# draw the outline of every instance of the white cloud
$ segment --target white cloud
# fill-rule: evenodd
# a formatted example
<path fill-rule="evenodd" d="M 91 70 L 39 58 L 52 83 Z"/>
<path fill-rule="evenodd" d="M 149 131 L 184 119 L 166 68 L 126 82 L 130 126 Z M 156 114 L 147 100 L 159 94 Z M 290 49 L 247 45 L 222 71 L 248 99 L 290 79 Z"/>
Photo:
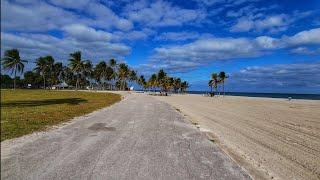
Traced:
<path fill-rule="evenodd" d="M 249 31 L 254 28 L 254 21 L 251 20 L 247 18 L 243 17 L 239 19 L 236 24 L 231 27 L 230 31 L 233 32 L 244 32 Z"/>
<path fill-rule="evenodd" d="M 231 74 L 227 82 L 228 88 L 242 89 L 241 88 L 251 89 L 252 92 L 257 90 L 253 88 L 261 89 L 258 91 L 265 91 L 267 90 L 272 91 L 284 89 L 285 91 L 298 92 L 302 89 L 311 91 L 315 90 L 320 93 L 320 62 L 301 62 L 303 63 L 283 64 L 279 64 L 262 66 L 258 66 L 248 67 L 237 72 Z"/>
<path fill-rule="evenodd" d="M 108 7 L 98 2 L 92 1 L 88 2 L 84 0 L 76 3 L 67 1 L 68 2 L 57 0 L 52 1 L 53 5 L 47 3 L 43 1 L 39 1 L 23 3 L 12 1 L 3 0 L 1 3 L 1 22 L 3 31 L 11 30 L 23 32 L 29 31 L 30 32 L 41 32 L 60 29 L 60 27 L 75 23 L 78 23 L 97 28 L 109 29 L 115 28 L 120 30 L 127 31 L 133 28 L 132 22 L 116 14 Z M 83 13 L 80 15 L 74 11 L 70 11 L 62 8 L 78 9 L 77 10 Z"/>
<path fill-rule="evenodd" d="M 200 37 L 199 33 L 195 32 L 191 32 L 184 31 L 180 32 L 164 32 L 157 36 L 156 36 L 155 40 L 162 41 L 182 41 L 196 39 Z"/>
<path fill-rule="evenodd" d="M 47 4 L 43 2 L 39 2 L 36 4 L 32 4 L 34 3 L 24 5 L 16 4 L 5 0 L 1 2 L 1 18 L 2 30 L 7 30 L 24 31 L 22 32 L 31 31 L 37 31 L 35 32 L 45 31 L 58 28 L 63 25 L 71 23 L 78 18 L 77 15 L 56 7 Z"/>
<path fill-rule="evenodd" d="M 304 47 L 297 47 L 299 48 L 295 48 L 290 51 L 290 52 L 295 54 L 310 55 L 320 55 L 320 48 L 314 48 L 316 49 Z"/>
<path fill-rule="evenodd" d="M 314 29 L 308 30 L 300 32 L 291 37 L 284 36 L 282 39 L 287 43 L 291 45 L 298 45 L 315 44 L 319 44 L 320 42 L 320 28 L 316 28 Z"/>
<path fill-rule="evenodd" d="M 273 10 L 279 8 L 277 5 L 266 7 L 258 8 L 252 5 L 248 5 L 236 11 L 231 10 L 226 13 L 226 16 L 232 18 L 236 18 L 236 20 L 230 28 L 230 32 L 249 32 L 247 31 L 264 32 L 275 33 L 287 30 L 288 28 L 296 22 L 310 16 L 311 15 L 316 13 L 316 11 L 293 11 L 292 13 L 284 14 L 272 14 Z"/>
<path fill-rule="evenodd" d="M 250 3 L 260 1 L 258 0 L 192 0 L 200 4 L 209 7 L 207 6 L 217 5 L 221 5 L 221 4 L 228 7 L 233 6 L 237 6 L 242 4 L 252 2 Z"/>
<path fill-rule="evenodd" d="M 256 47 L 256 44 L 249 39 L 245 38 L 210 38 L 208 39 L 201 39 L 188 44 L 183 45 L 179 46 L 173 46 L 157 48 L 155 50 L 155 54 L 151 57 L 150 64 L 157 64 L 157 67 L 166 67 L 165 69 L 170 71 L 181 72 L 191 70 L 215 60 L 219 60 L 250 57 L 255 57 L 261 55 L 260 49 Z"/>
<path fill-rule="evenodd" d="M 138 40 L 143 40 L 147 39 L 150 34 L 151 36 L 151 33 L 143 31 L 136 31 L 124 32 L 118 31 L 113 33 L 114 37 L 113 39 L 115 39 L 119 41 L 122 40 L 129 40 L 133 41 Z"/>
<path fill-rule="evenodd" d="M 274 49 L 282 48 L 284 46 L 279 39 L 274 38 L 266 36 L 261 36 L 256 38 L 255 39 L 256 43 L 263 49 L 269 50 Z"/>
<path fill-rule="evenodd" d="M 103 31 L 96 30 L 93 28 L 86 26 L 82 24 L 72 24 L 70 25 L 64 26 L 62 29 L 71 37 L 72 37 L 80 41 L 88 42 L 99 41 L 110 41 L 112 37 L 111 33 L 110 33 Z"/>
<path fill-rule="evenodd" d="M 136 2 L 133 6 L 129 6 L 124 9 L 126 13 L 128 18 L 133 21 L 140 23 L 140 25 L 152 27 L 173 26 L 179 26 L 183 25 L 187 23 L 197 23 L 204 19 L 206 14 L 200 10 L 189 9 L 185 9 L 172 5 L 171 3 L 160 0 L 149 4 L 144 1 L 140 1 Z"/>
<path fill-rule="evenodd" d="M 193 42 L 184 45 L 166 46 L 154 49 L 154 55 L 150 59 L 150 64 L 157 64 L 158 66 L 169 67 L 173 70 L 185 71 L 189 69 L 193 69 L 200 66 L 205 65 L 213 61 L 220 60 L 224 60 L 257 57 L 261 56 L 267 53 L 271 53 L 277 50 L 287 48 L 293 48 L 302 45 L 320 45 L 319 36 L 320 28 L 300 32 L 292 36 L 285 36 L 279 39 L 266 36 L 262 36 L 255 38 L 205 38 L 201 38 Z"/>
<path fill-rule="evenodd" d="M 289 25 L 292 21 L 287 15 L 283 14 L 278 14 L 280 15 L 274 15 L 265 17 L 261 19 L 254 19 L 256 20 L 247 17 L 243 17 L 239 18 L 236 24 L 231 27 L 230 31 L 233 32 L 244 32 L 254 30 L 261 32 L 267 30 L 270 32 L 274 32 L 283 31 L 287 29 Z"/>
<path fill-rule="evenodd" d="M 33 60 L 41 56 L 48 55 L 52 55 L 59 60 L 64 60 L 68 59 L 69 53 L 79 50 L 83 52 L 84 56 L 85 57 L 95 61 L 96 60 L 104 59 L 109 58 L 122 58 L 130 53 L 131 48 L 123 44 L 119 43 L 113 43 L 105 41 L 87 41 L 79 40 L 70 36 L 68 36 L 63 39 L 56 38 L 52 36 L 48 35 L 36 34 L 30 34 L 28 33 L 17 35 L 6 33 L 1 33 L 2 40 L 1 41 L 1 47 L 2 55 L 5 50 L 13 48 L 17 48 L 21 53 L 21 57 L 25 59 Z"/>
<path fill-rule="evenodd" d="M 211 6 L 216 4 L 225 2 L 225 0 L 193 0 L 196 2 L 203 5 L 207 6 Z"/>
<path fill-rule="evenodd" d="M 76 2 L 71 0 L 50 0 L 49 2 L 57 6 L 65 8 L 76 9 L 81 9 L 85 8 L 85 6 L 89 4 L 90 0 L 77 0 Z"/>
<path fill-rule="evenodd" d="M 86 21 L 89 25 L 98 27 L 103 28 L 110 28 L 115 27 L 121 30 L 127 31 L 133 28 L 133 26 L 132 22 L 127 19 L 121 17 L 114 13 L 111 9 L 104 5 L 99 3 L 90 3 L 85 7 L 84 11 L 88 13 L 89 15 L 93 17 L 93 19 L 87 19 Z"/>
<path fill-rule="evenodd" d="M 277 15 L 269 16 L 264 19 L 255 21 L 255 24 L 256 28 L 258 31 L 262 31 L 266 29 L 270 29 L 270 31 L 281 31 L 286 30 L 291 20 L 290 19 L 287 15 L 283 14 L 281 14 Z"/>

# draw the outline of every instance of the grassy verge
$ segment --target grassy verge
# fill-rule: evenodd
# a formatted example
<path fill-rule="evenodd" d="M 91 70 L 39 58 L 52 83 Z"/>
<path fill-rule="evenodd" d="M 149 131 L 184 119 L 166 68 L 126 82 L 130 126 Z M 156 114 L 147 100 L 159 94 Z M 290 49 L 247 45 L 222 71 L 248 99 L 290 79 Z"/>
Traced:
<path fill-rule="evenodd" d="M 17 137 L 37 131 L 45 130 L 48 126 L 57 124 L 71 119 L 74 117 L 83 115 L 93 111 L 113 104 L 121 100 L 121 96 L 116 94 L 108 93 L 91 93 L 87 92 L 65 91 L 32 90 L 1 90 L 1 141 Z"/>

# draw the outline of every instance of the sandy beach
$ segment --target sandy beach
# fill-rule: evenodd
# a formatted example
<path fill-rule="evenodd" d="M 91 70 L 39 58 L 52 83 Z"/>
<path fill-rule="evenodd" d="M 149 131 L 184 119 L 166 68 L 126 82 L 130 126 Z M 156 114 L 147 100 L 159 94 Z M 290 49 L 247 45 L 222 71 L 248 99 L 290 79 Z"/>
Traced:
<path fill-rule="evenodd" d="M 199 95 L 174 95 L 167 97 L 154 97 L 170 104 L 187 116 L 195 124 L 197 124 L 202 131 L 206 131 L 214 138 L 216 143 L 238 163 L 246 169 L 254 178 L 259 179 L 320 179 L 320 101 L 304 100 L 295 100 L 289 101 L 285 99 L 260 98 L 228 96 L 211 98 Z"/>

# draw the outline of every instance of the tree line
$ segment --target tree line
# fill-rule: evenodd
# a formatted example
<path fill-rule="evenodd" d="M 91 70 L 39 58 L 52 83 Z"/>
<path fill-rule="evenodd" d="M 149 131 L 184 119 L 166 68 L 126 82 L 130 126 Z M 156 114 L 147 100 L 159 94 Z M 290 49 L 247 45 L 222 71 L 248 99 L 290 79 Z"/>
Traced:
<path fill-rule="evenodd" d="M 5 70 L 11 71 L 11 74 L 15 77 L 11 78 L 10 76 L 1 74 L 1 88 L 14 88 L 18 87 L 22 88 L 27 86 L 27 84 L 32 84 L 32 88 L 37 88 L 50 89 L 55 86 L 60 87 L 64 85 L 69 85 L 76 89 L 83 89 L 87 87 L 92 89 L 109 90 L 126 90 L 135 83 L 139 85 L 144 90 L 159 90 L 167 92 L 171 91 L 178 92 L 185 92 L 190 85 L 185 81 L 182 81 L 181 78 L 170 77 L 162 68 L 158 73 L 153 73 L 147 81 L 143 75 L 138 75 L 137 71 L 131 68 L 125 63 L 118 63 L 115 59 L 111 59 L 108 61 L 100 61 L 95 67 L 90 60 L 83 60 L 80 50 L 70 54 L 68 61 L 70 63 L 66 66 L 61 62 L 56 62 L 52 56 L 43 56 L 36 59 L 34 71 L 28 71 L 24 73 L 24 79 L 20 79 L 18 74 L 23 74 L 26 61 L 21 59 L 18 49 L 11 49 L 4 52 L 4 57 L 1 59 L 3 68 Z"/>

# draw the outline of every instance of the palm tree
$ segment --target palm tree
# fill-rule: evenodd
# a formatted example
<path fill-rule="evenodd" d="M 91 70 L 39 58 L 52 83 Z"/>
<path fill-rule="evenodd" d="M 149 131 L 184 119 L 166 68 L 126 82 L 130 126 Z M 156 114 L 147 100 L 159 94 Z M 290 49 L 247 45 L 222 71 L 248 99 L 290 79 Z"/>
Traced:
<path fill-rule="evenodd" d="M 129 74 L 129 68 L 127 64 L 123 63 L 122 63 L 120 64 L 119 65 L 118 74 L 120 82 L 120 88 L 121 90 L 125 90 L 126 82 L 126 80 Z"/>
<path fill-rule="evenodd" d="M 225 75 L 227 74 L 223 71 L 219 73 L 219 79 L 222 84 L 223 88 L 223 95 L 225 95 L 224 85 L 225 81 L 225 80 L 229 77 Z"/>
<path fill-rule="evenodd" d="M 156 74 L 152 74 L 148 81 L 149 86 L 155 91 L 155 87 L 156 87 L 158 83 L 157 82 L 157 75 Z"/>
<path fill-rule="evenodd" d="M 72 71 L 69 67 L 65 66 L 63 66 L 63 70 L 61 76 L 62 80 L 69 85 L 70 84 L 75 84 L 73 83 L 77 80 L 76 79 Z"/>
<path fill-rule="evenodd" d="M 45 90 L 46 86 L 46 76 L 52 73 L 53 66 L 54 62 L 54 60 L 52 56 L 47 56 L 43 57 L 39 57 L 36 61 L 36 66 L 34 70 L 42 76 L 43 80 L 43 87 Z"/>
<path fill-rule="evenodd" d="M 181 87 L 181 79 L 179 78 L 174 78 L 174 90 L 177 94 L 178 92 Z"/>
<path fill-rule="evenodd" d="M 82 75 L 81 73 L 82 79 L 83 79 L 85 84 L 88 82 L 90 83 L 91 82 L 87 80 L 89 79 L 89 80 L 93 78 L 93 66 L 91 61 L 90 60 L 86 60 L 84 61 L 83 62 L 83 66 Z"/>
<path fill-rule="evenodd" d="M 77 76 L 76 83 L 76 89 L 78 89 L 78 85 L 80 80 L 80 76 L 79 78 L 81 72 L 83 68 L 83 62 L 81 58 L 81 53 L 80 51 L 76 51 L 76 52 L 70 54 L 71 59 L 69 59 L 70 63 L 70 65 L 69 63 L 72 72 Z"/>
<path fill-rule="evenodd" d="M 17 73 L 23 73 L 24 67 L 24 62 L 28 62 L 26 60 L 22 60 L 20 57 L 19 52 L 17 49 L 6 50 L 5 52 L 2 64 L 4 69 L 7 70 L 11 70 L 11 74 L 14 74 L 14 80 L 13 87 L 15 90 L 16 86 L 16 77 Z"/>
<path fill-rule="evenodd" d="M 105 63 L 107 62 L 102 61 L 101 62 L 97 64 L 94 70 L 94 74 L 93 72 L 95 78 L 100 85 L 102 80 L 106 80 L 110 81 L 112 78 L 113 73 L 113 69 L 109 66 Z"/>
<path fill-rule="evenodd" d="M 116 69 L 117 67 L 117 63 L 115 59 L 110 59 L 109 61 L 109 65 L 113 70 L 112 79 L 114 82 L 117 77 L 117 73 Z"/>
<path fill-rule="evenodd" d="M 211 87 L 211 94 L 212 92 L 212 87 L 216 88 L 215 89 L 215 92 L 217 92 L 217 88 L 219 81 L 219 77 L 217 73 L 212 73 L 211 76 L 211 81 L 210 79 L 209 84 Z"/>
<path fill-rule="evenodd" d="M 212 95 L 213 91 L 214 80 L 210 79 L 212 80 L 209 80 L 208 84 L 210 87 L 210 92 Z"/>
<path fill-rule="evenodd" d="M 112 67 L 116 67 L 117 63 L 115 59 L 110 59 L 109 61 L 109 65 Z"/>
<path fill-rule="evenodd" d="M 111 80 L 113 80 L 115 72 L 114 74 L 114 72 L 113 68 L 109 66 L 107 66 L 105 76 L 106 74 L 105 79 L 110 82 Z M 112 82 L 111 81 L 110 85 L 109 89 L 112 90 Z"/>
<path fill-rule="evenodd" d="M 52 78 L 53 83 L 55 84 L 59 83 L 59 82 L 61 79 L 63 71 L 63 66 L 61 62 L 57 62 L 59 63 L 56 63 L 53 65 Z"/>
<path fill-rule="evenodd" d="M 147 85 L 146 81 L 143 75 L 141 75 L 138 80 L 138 84 L 143 88 L 144 91 Z"/>
<path fill-rule="evenodd" d="M 69 59 L 70 63 L 69 65 L 71 69 L 71 70 L 76 76 L 76 91 L 79 87 L 79 85 L 81 78 L 84 78 L 85 80 L 85 77 L 91 74 L 92 70 L 92 64 L 89 60 L 85 60 L 85 61 L 81 59 L 81 53 L 80 51 L 76 51 L 76 52 L 70 54 L 70 57 L 72 58 Z"/>
<path fill-rule="evenodd" d="M 136 81 L 137 79 L 137 75 L 136 71 L 132 70 L 129 72 L 129 81 L 132 82 Z M 130 86 L 131 86 L 131 85 L 130 84 Z"/>
<path fill-rule="evenodd" d="M 181 90 L 182 92 L 186 92 L 186 91 L 189 87 L 189 85 L 187 81 L 185 81 L 181 83 Z"/>
<path fill-rule="evenodd" d="M 165 73 L 163 69 L 161 69 L 158 73 L 157 78 L 158 86 L 160 86 L 163 90 L 164 86 L 163 88 L 166 78 L 167 74 Z"/>
<path fill-rule="evenodd" d="M 165 81 L 163 85 L 164 89 L 166 92 L 171 91 L 171 90 L 174 86 L 174 78 L 170 77 L 167 76 L 165 79 Z"/>
<path fill-rule="evenodd" d="M 100 62 L 95 66 L 93 74 L 94 74 L 94 76 L 100 87 L 101 89 L 102 80 L 105 78 L 106 74 L 105 76 L 106 72 L 105 74 L 107 68 L 107 64 L 103 61 Z"/>

